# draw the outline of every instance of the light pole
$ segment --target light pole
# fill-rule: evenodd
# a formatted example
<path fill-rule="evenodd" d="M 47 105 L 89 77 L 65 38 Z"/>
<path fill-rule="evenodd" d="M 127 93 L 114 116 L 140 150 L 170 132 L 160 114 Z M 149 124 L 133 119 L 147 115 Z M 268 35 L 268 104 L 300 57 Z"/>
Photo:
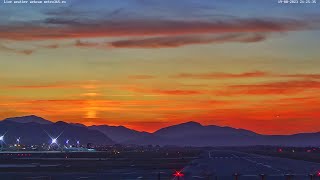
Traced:
<path fill-rule="evenodd" d="M 20 146 L 20 137 L 16 139 L 17 145 Z"/>
<path fill-rule="evenodd" d="M 309 174 L 310 180 L 314 180 L 314 175 L 313 174 Z"/>
<path fill-rule="evenodd" d="M 236 173 L 233 174 L 233 175 L 235 179 L 235 180 L 239 180 L 239 178 L 240 174 Z"/>
<path fill-rule="evenodd" d="M 160 180 L 161 178 L 161 174 L 167 174 L 164 172 L 159 171 L 157 174 L 157 180 Z"/>
<path fill-rule="evenodd" d="M 289 174 L 287 174 L 285 175 L 286 179 L 287 180 L 292 180 L 293 179 L 293 175 Z"/>
<path fill-rule="evenodd" d="M 1 148 L 1 152 L 3 150 L 4 136 L 3 134 L 1 137 L 0 135 Z"/>
<path fill-rule="evenodd" d="M 69 144 L 69 140 L 66 140 L 66 147 L 69 148 L 70 147 Z"/>
<path fill-rule="evenodd" d="M 264 174 L 260 174 L 261 180 L 265 180 L 266 179 L 266 175 Z"/>

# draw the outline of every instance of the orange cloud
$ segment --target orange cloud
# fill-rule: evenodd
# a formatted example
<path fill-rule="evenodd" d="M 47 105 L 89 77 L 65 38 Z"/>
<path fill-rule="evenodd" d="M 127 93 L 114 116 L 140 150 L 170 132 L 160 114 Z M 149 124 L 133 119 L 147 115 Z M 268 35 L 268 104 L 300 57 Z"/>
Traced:
<path fill-rule="evenodd" d="M 257 42 L 265 40 L 266 36 L 262 34 L 252 34 L 231 34 L 215 36 L 201 35 L 177 36 L 164 36 L 158 37 L 140 38 L 136 38 L 127 40 L 120 40 L 109 42 L 92 42 L 77 40 L 74 45 L 77 47 L 101 48 L 172 48 L 196 44 L 224 43 L 228 42 L 249 43 Z"/>
<path fill-rule="evenodd" d="M 59 18 L 50 18 L 43 21 L 43 23 L 29 23 L 6 25 L 0 25 L 0 39 L 19 40 L 35 40 L 58 39 L 66 39 L 70 38 L 74 39 L 83 38 L 112 37 L 145 36 L 185 35 L 189 34 L 209 34 L 232 33 L 258 33 L 281 32 L 295 31 L 299 30 L 310 29 L 315 25 L 310 22 L 291 19 L 236 19 L 220 21 L 189 21 L 167 20 L 149 20 L 145 19 L 141 20 L 120 20 L 116 21 L 108 20 L 101 20 L 94 22 L 89 22 Z M 256 41 L 258 39 L 253 37 L 252 41 Z"/>
<path fill-rule="evenodd" d="M 63 84 L 52 84 L 50 85 L 29 85 L 15 86 L 11 86 L 8 88 L 13 89 L 61 89 L 74 88 L 78 86 Z"/>
<path fill-rule="evenodd" d="M 85 42 L 86 41 L 77 40 L 74 45 L 77 47 L 98 47 L 102 45 L 99 43 Z"/>
<path fill-rule="evenodd" d="M 264 77 L 269 76 L 269 73 L 260 71 L 255 71 L 251 72 L 246 72 L 237 74 L 229 73 L 202 73 L 198 74 L 188 73 L 182 73 L 171 77 L 178 78 L 186 78 L 203 79 L 216 79 L 233 78 L 249 78 Z"/>
<path fill-rule="evenodd" d="M 91 89 L 95 89 L 102 86 L 104 86 L 106 85 L 98 81 L 82 81 L 64 82 L 63 81 L 61 82 L 51 83 L 45 84 L 29 85 L 15 85 L 6 87 L 4 88 L 13 89 L 67 89 L 74 88 Z"/>
<path fill-rule="evenodd" d="M 175 75 L 169 77 L 174 78 L 179 78 L 184 79 L 182 78 L 195 79 L 225 79 L 244 78 L 267 78 L 265 77 L 272 78 L 287 78 L 306 79 L 320 79 L 320 74 L 281 74 L 269 72 L 259 71 L 253 71 L 249 72 L 245 72 L 236 74 L 236 73 L 213 72 L 211 73 L 182 73 Z"/>
<path fill-rule="evenodd" d="M 320 79 L 320 74 L 289 74 L 285 75 L 279 75 L 279 77 L 295 78 L 299 78 L 314 79 Z"/>
<path fill-rule="evenodd" d="M 209 73 L 182 73 L 175 75 L 169 77 L 176 78 L 180 78 L 199 79 L 224 79 L 243 78 L 267 78 L 265 77 L 272 78 L 294 78 L 313 79 L 320 79 L 320 74 L 281 74 L 269 72 L 259 71 L 250 71 L 252 72 L 234 73 L 215 72 Z"/>
<path fill-rule="evenodd" d="M 211 36 L 200 35 L 194 36 L 196 35 L 190 36 L 175 36 L 157 37 L 138 39 L 123 40 L 115 41 L 111 42 L 109 45 L 114 48 L 171 48 L 178 47 L 195 44 L 199 44 L 222 43 L 231 42 L 250 43 L 262 41 L 266 39 L 266 36 L 261 34 L 227 34 L 229 35 Z"/>
<path fill-rule="evenodd" d="M 203 93 L 201 91 L 193 90 L 162 90 L 158 89 L 160 90 L 152 90 L 153 93 L 168 95 L 198 95 Z"/>
<path fill-rule="evenodd" d="M 100 95 L 102 94 L 93 92 L 90 92 L 81 94 L 83 96 L 89 97 L 93 97 L 102 96 Z"/>
<path fill-rule="evenodd" d="M 34 50 L 28 49 L 24 49 L 20 50 L 22 49 L 17 49 L 5 46 L 0 44 L 0 51 L 11 52 L 21 54 L 28 55 L 32 55 L 30 54 L 34 53 Z"/>
<path fill-rule="evenodd" d="M 293 80 L 295 81 L 275 82 L 260 84 L 236 85 L 233 85 L 229 86 L 223 91 L 216 92 L 216 94 L 221 95 L 245 95 L 243 94 L 250 95 L 269 95 L 290 94 L 295 94 L 307 91 L 318 90 L 320 89 L 320 82 L 318 81 L 306 80 Z"/>
<path fill-rule="evenodd" d="M 131 79 L 154 79 L 155 77 L 156 76 L 148 75 L 133 75 L 128 77 Z"/>
<path fill-rule="evenodd" d="M 60 47 L 60 45 L 58 44 L 48 44 L 50 45 L 45 45 L 41 46 L 41 47 L 49 49 L 56 49 Z"/>
<path fill-rule="evenodd" d="M 199 90 L 195 90 L 177 89 L 152 89 L 136 87 L 123 87 L 120 89 L 127 91 L 138 93 L 154 94 L 159 95 L 175 95 L 179 96 L 180 95 L 200 95 L 204 93 L 204 92 Z"/>

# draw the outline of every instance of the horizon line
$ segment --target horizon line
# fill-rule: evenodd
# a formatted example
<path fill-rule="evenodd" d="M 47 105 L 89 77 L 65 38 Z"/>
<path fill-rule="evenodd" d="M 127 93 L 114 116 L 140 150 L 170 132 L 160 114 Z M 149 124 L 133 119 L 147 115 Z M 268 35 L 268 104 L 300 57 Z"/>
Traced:
<path fill-rule="evenodd" d="M 5 118 L 1 120 L 0 121 L 1 122 L 6 121 L 4 120 L 15 118 L 32 117 L 36 117 L 41 118 L 52 123 L 65 122 L 63 123 L 72 124 L 77 124 L 82 125 L 86 127 L 97 126 L 101 126 L 118 127 L 122 127 L 135 131 L 143 133 L 148 133 L 153 134 L 162 129 L 174 126 L 190 123 L 195 123 L 200 125 L 203 127 L 214 126 L 222 128 L 230 128 L 238 130 L 243 130 L 252 132 L 258 135 L 271 136 L 288 136 L 302 134 L 319 133 L 320 131 L 308 132 L 300 132 L 289 134 L 266 134 L 255 132 L 257 131 L 242 128 L 238 128 L 230 126 L 222 126 L 213 124 L 205 125 L 197 121 L 192 120 L 188 121 L 185 121 L 180 123 L 167 126 L 164 126 L 152 132 L 136 130 L 137 129 L 126 127 L 128 126 L 121 125 L 117 125 L 99 124 L 87 125 L 77 122 L 67 122 L 63 120 L 59 120 L 55 121 L 47 119 L 43 117 L 32 114 L 30 115 L 26 115 L 10 117 Z"/>

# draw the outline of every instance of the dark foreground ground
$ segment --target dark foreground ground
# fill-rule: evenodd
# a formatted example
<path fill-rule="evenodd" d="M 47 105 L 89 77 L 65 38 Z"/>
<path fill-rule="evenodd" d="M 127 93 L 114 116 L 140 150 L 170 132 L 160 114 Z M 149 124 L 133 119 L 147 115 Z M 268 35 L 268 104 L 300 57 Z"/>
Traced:
<path fill-rule="evenodd" d="M 195 179 L 211 179 L 232 180 L 237 178 L 240 180 L 257 180 L 261 179 L 276 180 L 310 180 L 309 174 L 317 174 L 320 169 L 320 165 L 319 163 L 296 160 L 285 158 L 266 156 L 260 155 L 250 154 L 243 152 L 234 151 L 230 150 L 212 150 L 208 151 L 206 155 L 202 155 L 202 158 L 195 160 L 183 170 L 185 173 L 184 179 L 188 180 Z M 320 178 L 315 176 L 313 179 L 320 179 Z M 237 177 L 234 175 L 236 174 L 240 175 Z M 260 176 L 260 175 L 264 174 L 264 177 Z"/>
<path fill-rule="evenodd" d="M 316 174 L 320 169 L 320 164 L 316 162 L 311 162 L 283 157 L 274 157 L 240 151 L 237 149 L 213 149 L 207 148 L 200 151 L 187 149 L 183 151 L 157 152 L 121 152 L 120 154 L 112 155 L 105 153 L 92 153 L 68 154 L 67 159 L 63 153 L 28 156 L 17 158 L 13 154 L 7 158 L 0 159 L 0 180 L 29 180 L 33 179 L 38 180 L 74 180 L 78 179 L 101 180 L 135 180 L 139 179 L 150 180 L 191 180 L 195 179 L 216 180 L 297 180 L 311 180 L 310 174 Z M 184 176 L 179 178 L 172 175 L 177 170 L 182 170 Z M 316 176 L 312 180 L 318 180 L 320 178 Z M 318 156 L 318 154 L 313 155 Z"/>
<path fill-rule="evenodd" d="M 148 180 L 157 179 L 163 180 L 172 179 L 174 171 L 181 169 L 199 156 L 200 151 L 188 151 L 182 152 L 178 151 L 162 152 L 122 152 L 118 154 L 88 152 L 78 153 L 69 153 L 69 154 L 57 152 L 53 153 L 52 152 L 44 153 L 32 153 L 28 152 L 18 154 L 14 153 L 6 153 L 0 160 L 0 180 L 28 180 L 32 179 L 41 180 L 74 180 L 78 179 L 107 180 L 127 180 L 144 179 Z"/>

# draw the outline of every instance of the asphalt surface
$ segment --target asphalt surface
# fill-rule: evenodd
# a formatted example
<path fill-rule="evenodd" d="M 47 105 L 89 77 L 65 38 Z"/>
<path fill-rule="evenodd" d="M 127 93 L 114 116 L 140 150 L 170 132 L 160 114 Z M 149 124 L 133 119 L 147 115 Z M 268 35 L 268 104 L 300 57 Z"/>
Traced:
<path fill-rule="evenodd" d="M 131 170 L 127 171 L 128 170 L 124 170 L 118 171 L 117 170 L 113 171 L 96 173 L 40 173 L 0 173 L 0 179 L 3 180 L 158 180 L 158 171 Z M 167 172 L 162 172 L 160 175 L 160 180 L 168 180 L 172 178 L 171 171 Z"/>
<path fill-rule="evenodd" d="M 171 168 L 163 169 L 158 169 L 129 166 L 124 166 L 123 168 L 117 169 L 102 170 L 98 172 L 88 173 L 74 172 L 76 173 L 58 172 L 40 172 L 26 173 L 20 172 L 14 173 L 4 172 L 0 173 L 0 180 L 36 179 L 39 180 L 74 180 L 79 179 L 106 180 L 135 180 L 139 179 L 148 180 L 158 180 L 158 173 L 161 172 L 160 176 L 160 180 L 195 180 L 199 179 L 212 180 L 239 180 L 311 180 L 308 174 L 316 174 L 320 169 L 320 164 L 310 162 L 274 157 L 257 155 L 240 152 L 218 150 L 220 151 L 212 151 L 204 153 L 199 159 L 194 160 L 182 169 L 183 177 L 177 178 L 172 177 L 173 172 Z M 313 180 L 320 180 L 320 177 L 314 177 Z M 259 175 L 265 174 L 264 179 Z M 162 162 L 161 157 L 158 161 Z M 239 175 L 236 178 L 235 173 Z"/>
<path fill-rule="evenodd" d="M 262 180 L 260 179 L 269 180 L 308 180 L 313 178 L 309 177 L 310 173 L 315 174 L 320 170 L 320 164 L 318 163 L 309 162 L 282 158 L 265 156 L 249 154 L 240 152 L 228 151 L 211 151 L 204 155 L 199 159 L 195 160 L 190 164 L 183 169 L 184 177 L 181 177 L 180 180 L 206 179 L 210 179 L 214 180 L 218 179 L 227 180 L 233 180 L 237 179 L 234 175 L 239 174 L 238 179 L 241 180 Z M 318 180 L 320 177 L 314 177 L 313 179 Z M 265 177 L 261 177 L 262 173 Z M 176 180 L 179 178 L 174 178 L 172 179 Z"/>

